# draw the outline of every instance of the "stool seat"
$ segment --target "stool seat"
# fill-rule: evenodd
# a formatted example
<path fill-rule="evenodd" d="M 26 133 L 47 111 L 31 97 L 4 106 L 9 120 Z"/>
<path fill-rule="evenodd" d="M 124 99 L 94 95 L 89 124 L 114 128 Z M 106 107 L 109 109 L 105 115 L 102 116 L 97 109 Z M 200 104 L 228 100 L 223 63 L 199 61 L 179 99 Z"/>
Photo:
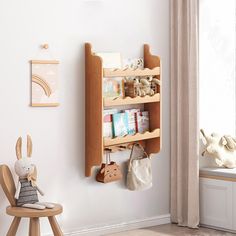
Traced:
<path fill-rule="evenodd" d="M 9 215 L 17 217 L 28 217 L 30 218 L 35 217 L 39 218 L 40 217 L 48 217 L 57 215 L 63 212 L 63 207 L 59 204 L 52 203 L 54 206 L 54 208 L 50 209 L 47 208 L 43 210 L 29 208 L 19 207 L 14 207 L 8 206 L 6 209 L 6 213 Z"/>

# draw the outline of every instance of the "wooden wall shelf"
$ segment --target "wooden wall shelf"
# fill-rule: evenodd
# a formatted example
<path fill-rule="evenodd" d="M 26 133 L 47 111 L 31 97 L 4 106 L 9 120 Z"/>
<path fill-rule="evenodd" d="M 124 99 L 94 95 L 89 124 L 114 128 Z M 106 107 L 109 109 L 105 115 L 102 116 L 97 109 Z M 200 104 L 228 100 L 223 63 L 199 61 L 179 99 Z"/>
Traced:
<path fill-rule="evenodd" d="M 147 95 L 144 97 L 140 97 L 138 96 L 134 98 L 129 97 L 121 98 L 105 98 L 103 99 L 103 103 L 104 107 L 115 106 L 125 105 L 142 104 L 146 103 L 159 102 L 160 100 L 160 93 L 158 93 L 152 96 Z"/>
<path fill-rule="evenodd" d="M 152 69 L 144 68 L 146 69 L 108 69 L 104 68 L 103 71 L 104 78 L 105 77 L 120 77 L 137 76 L 149 76 L 160 75 L 160 67 L 156 67 Z"/>
<path fill-rule="evenodd" d="M 85 151 L 85 176 L 91 176 L 93 167 L 101 165 L 103 160 L 104 148 L 111 147 L 119 149 L 119 145 L 135 142 L 141 142 L 145 148 L 145 150 L 148 154 L 160 152 L 161 146 L 161 131 L 162 133 L 161 124 L 161 109 L 162 105 L 161 92 L 161 85 L 159 88 L 158 93 L 153 96 L 138 97 L 132 98 L 129 97 L 113 99 L 107 98 L 103 98 L 102 90 L 103 80 L 104 77 L 115 77 L 138 76 L 147 76 L 152 75 L 161 81 L 161 62 L 159 57 L 155 56 L 150 53 L 149 45 L 145 44 L 144 47 L 144 65 L 145 69 L 141 70 L 141 69 L 134 70 L 130 69 L 105 69 L 102 65 L 102 59 L 93 53 L 91 44 L 87 43 L 85 45 L 85 63 L 86 105 L 86 121 L 85 128 L 86 132 L 85 139 L 86 144 Z M 146 132 L 142 134 L 138 133 L 134 135 L 129 135 L 124 137 L 110 138 L 103 138 L 103 109 L 107 107 L 127 105 L 132 105 L 134 104 L 144 104 L 144 110 L 149 112 L 149 125 L 151 132 Z"/>

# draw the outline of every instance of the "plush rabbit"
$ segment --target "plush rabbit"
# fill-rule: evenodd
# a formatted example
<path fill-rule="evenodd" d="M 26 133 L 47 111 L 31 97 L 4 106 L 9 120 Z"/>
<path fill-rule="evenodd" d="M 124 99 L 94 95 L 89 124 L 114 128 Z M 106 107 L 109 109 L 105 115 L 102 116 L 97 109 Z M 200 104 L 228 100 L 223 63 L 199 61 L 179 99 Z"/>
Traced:
<path fill-rule="evenodd" d="M 15 198 L 17 203 L 17 206 L 38 209 L 53 208 L 54 206 L 55 205 L 49 203 L 39 202 L 37 192 L 38 192 L 43 196 L 44 194 L 36 184 L 37 172 L 36 166 L 32 164 L 31 160 L 32 150 L 32 142 L 31 138 L 28 134 L 27 137 L 27 157 L 22 157 L 22 139 L 23 138 L 19 137 L 16 144 L 16 155 L 18 160 L 15 163 L 15 171 L 19 178 L 17 189 L 15 194 Z"/>
<path fill-rule="evenodd" d="M 204 131 L 201 129 L 200 131 L 202 135 L 201 138 L 204 145 L 204 152 L 203 150 L 202 156 L 209 156 L 214 158 L 217 165 L 217 166 L 221 167 L 230 168 L 236 168 L 236 139 L 230 136 L 226 135 L 222 136 L 213 132 L 211 135 L 206 135 Z"/>

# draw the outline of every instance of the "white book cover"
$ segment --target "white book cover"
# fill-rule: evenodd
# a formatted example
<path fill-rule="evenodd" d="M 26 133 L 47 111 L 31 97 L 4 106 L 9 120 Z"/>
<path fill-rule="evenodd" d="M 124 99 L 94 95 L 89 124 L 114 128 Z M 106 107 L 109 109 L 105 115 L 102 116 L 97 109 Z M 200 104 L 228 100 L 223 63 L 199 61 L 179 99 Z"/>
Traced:
<path fill-rule="evenodd" d="M 126 115 L 127 113 L 128 127 L 128 134 L 132 135 L 136 133 L 136 115 L 134 115 L 138 112 L 140 112 L 140 109 L 128 109 L 130 110 L 125 110 Z"/>
<path fill-rule="evenodd" d="M 145 133 L 143 132 L 149 131 L 149 115 L 148 111 L 144 111 L 142 112 L 138 112 L 136 113 L 137 125 L 137 132 L 141 133 Z"/>

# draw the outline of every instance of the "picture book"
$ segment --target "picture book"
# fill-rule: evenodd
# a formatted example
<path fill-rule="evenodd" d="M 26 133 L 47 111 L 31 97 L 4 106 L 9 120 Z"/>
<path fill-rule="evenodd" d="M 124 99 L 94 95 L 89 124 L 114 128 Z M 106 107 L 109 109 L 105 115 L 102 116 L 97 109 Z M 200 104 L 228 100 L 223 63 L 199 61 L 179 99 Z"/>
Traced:
<path fill-rule="evenodd" d="M 137 112 L 136 115 L 136 126 L 137 132 L 142 133 L 147 132 L 145 131 L 149 131 L 149 115 L 148 111 L 143 111 L 141 112 Z"/>
<path fill-rule="evenodd" d="M 130 110 L 125 110 L 126 116 L 127 114 L 128 126 L 128 134 L 132 135 L 136 133 L 136 117 L 135 113 L 140 112 L 140 109 L 128 109 Z"/>
<path fill-rule="evenodd" d="M 119 111 L 116 109 L 108 109 L 103 111 L 103 137 L 113 137 L 112 122 L 112 114 L 116 113 Z"/>
<path fill-rule="evenodd" d="M 124 97 L 124 80 L 122 78 L 118 77 L 116 78 L 103 78 L 103 97 L 114 97 L 112 98 L 119 97 Z"/>
<path fill-rule="evenodd" d="M 123 136 L 127 135 L 128 133 L 128 123 L 127 116 L 125 112 L 121 113 L 117 113 L 112 115 L 113 119 L 113 131 L 114 137 Z"/>

